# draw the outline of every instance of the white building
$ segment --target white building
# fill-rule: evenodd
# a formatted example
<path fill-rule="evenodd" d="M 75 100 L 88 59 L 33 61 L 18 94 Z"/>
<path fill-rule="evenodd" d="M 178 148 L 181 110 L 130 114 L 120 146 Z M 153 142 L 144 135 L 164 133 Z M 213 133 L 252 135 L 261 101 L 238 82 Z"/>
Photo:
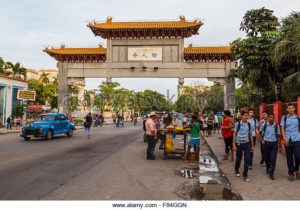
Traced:
<path fill-rule="evenodd" d="M 14 117 L 13 111 L 13 107 L 15 107 L 23 104 L 24 102 L 21 100 L 17 100 L 17 97 L 18 89 L 27 90 L 28 88 L 28 84 L 26 81 L 7 76 L 1 75 L 0 76 L 0 127 L 5 126 L 6 124 L 6 119 L 10 116 Z"/>

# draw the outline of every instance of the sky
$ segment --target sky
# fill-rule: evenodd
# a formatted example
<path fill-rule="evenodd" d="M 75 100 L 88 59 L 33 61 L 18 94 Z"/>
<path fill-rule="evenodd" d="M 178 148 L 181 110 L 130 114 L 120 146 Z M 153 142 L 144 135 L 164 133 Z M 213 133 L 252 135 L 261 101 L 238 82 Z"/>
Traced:
<path fill-rule="evenodd" d="M 0 55 L 5 61 L 20 62 L 25 68 L 40 69 L 55 69 L 57 62 L 47 54 L 42 51 L 46 46 L 60 47 L 61 43 L 69 47 L 96 47 L 100 44 L 106 45 L 106 40 L 95 36 L 87 26 L 90 21 L 105 21 L 107 17 L 111 16 L 114 20 L 123 21 L 146 20 L 178 20 L 181 15 L 185 16 L 187 20 L 201 19 L 204 24 L 199 31 L 200 35 L 195 35 L 190 38 L 185 39 L 185 46 L 192 43 L 195 46 L 225 46 L 237 38 L 244 38 L 246 33 L 239 31 L 239 26 L 242 19 L 247 10 L 256 9 L 263 7 L 274 10 L 274 14 L 279 18 L 286 17 L 291 11 L 300 11 L 300 0 L 183 0 L 91 0 L 0 0 Z M 112 80 L 120 83 L 122 87 L 132 90 L 141 91 L 148 89 L 155 90 L 165 95 L 169 89 L 170 95 L 177 94 L 178 79 L 114 79 Z M 104 80 L 103 78 L 95 79 L 86 79 L 86 89 L 94 89 Z M 206 78 L 196 79 L 203 83 L 210 83 Z M 185 79 L 185 84 L 191 83 L 194 79 Z"/>

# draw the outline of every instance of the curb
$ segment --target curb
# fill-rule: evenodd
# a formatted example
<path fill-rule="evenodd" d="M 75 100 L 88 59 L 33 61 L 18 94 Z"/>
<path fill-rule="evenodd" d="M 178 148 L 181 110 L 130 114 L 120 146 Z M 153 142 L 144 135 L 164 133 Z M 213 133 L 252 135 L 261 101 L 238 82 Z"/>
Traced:
<path fill-rule="evenodd" d="M 221 168 L 219 167 L 220 163 L 220 162 L 215 153 L 212 149 L 205 137 L 204 137 L 202 133 L 200 133 L 200 134 L 205 141 L 207 145 L 211 151 L 218 165 L 219 170 L 224 174 L 225 174 Z M 237 193 L 233 191 L 230 191 L 233 193 L 237 195 L 242 199 L 240 200 L 248 200 L 244 197 L 246 197 L 243 192 L 241 193 Z M 231 187 L 231 182 L 226 176 L 226 178 L 228 181 Z"/>
<path fill-rule="evenodd" d="M 21 133 L 21 130 L 15 130 L 17 131 L 4 132 L 0 132 L 0 135 L 10 134 L 15 133 Z"/>

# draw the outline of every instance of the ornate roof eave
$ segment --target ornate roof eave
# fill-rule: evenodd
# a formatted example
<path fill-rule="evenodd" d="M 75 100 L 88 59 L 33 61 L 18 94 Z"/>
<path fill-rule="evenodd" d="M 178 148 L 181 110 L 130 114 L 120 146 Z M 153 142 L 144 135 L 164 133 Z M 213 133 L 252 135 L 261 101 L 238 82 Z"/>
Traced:
<path fill-rule="evenodd" d="M 81 63 L 100 63 L 106 61 L 106 48 L 100 45 L 99 48 L 67 48 L 63 45 L 58 49 L 53 48 L 49 49 L 42 50 L 47 53 L 52 57 L 58 61 L 62 62 Z M 234 62 L 234 57 L 230 50 L 231 45 L 227 46 L 215 47 L 194 47 L 190 45 L 184 49 L 184 60 L 187 62 L 229 62 L 227 61 Z"/>
<path fill-rule="evenodd" d="M 112 18 L 108 18 L 105 23 L 96 23 L 96 22 L 86 25 L 91 29 L 95 36 L 100 36 L 105 39 L 131 39 L 140 38 L 144 39 L 149 38 L 163 38 L 161 39 L 170 38 L 182 38 L 189 37 L 193 35 L 197 35 L 199 29 L 203 24 L 200 20 L 190 21 L 186 21 L 182 15 L 179 21 L 143 22 L 112 22 Z"/>
<path fill-rule="evenodd" d="M 94 63 L 105 62 L 106 60 L 106 49 L 105 47 L 104 49 L 102 45 L 99 45 L 99 48 L 67 48 L 63 45 L 58 49 L 51 48 L 51 49 L 47 48 L 43 50 L 45 52 L 55 59 L 56 60 L 61 62 L 82 63 Z"/>

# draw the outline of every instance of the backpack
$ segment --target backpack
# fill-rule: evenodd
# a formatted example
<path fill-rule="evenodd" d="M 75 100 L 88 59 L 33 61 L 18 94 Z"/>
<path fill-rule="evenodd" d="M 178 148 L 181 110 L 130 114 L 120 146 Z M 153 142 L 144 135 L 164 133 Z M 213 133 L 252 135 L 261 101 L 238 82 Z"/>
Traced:
<path fill-rule="evenodd" d="M 240 129 L 241 125 L 241 123 L 239 123 L 243 120 L 239 120 L 238 122 L 238 126 L 236 134 L 237 133 L 238 133 Z M 249 142 L 250 140 L 250 136 L 251 124 L 247 121 L 248 126 L 249 130 Z"/>
<path fill-rule="evenodd" d="M 284 115 L 284 128 L 285 130 L 286 126 L 287 115 L 288 114 Z M 298 118 L 298 129 L 300 133 L 300 116 L 296 116 L 298 115 L 295 116 Z"/>
<path fill-rule="evenodd" d="M 263 133 L 262 138 L 264 138 L 265 132 L 267 127 L 267 123 L 268 123 L 267 121 L 264 125 L 263 129 Z M 274 122 L 275 126 L 275 134 L 277 137 L 278 133 L 277 135 L 278 131 L 278 125 L 275 123 Z"/>

